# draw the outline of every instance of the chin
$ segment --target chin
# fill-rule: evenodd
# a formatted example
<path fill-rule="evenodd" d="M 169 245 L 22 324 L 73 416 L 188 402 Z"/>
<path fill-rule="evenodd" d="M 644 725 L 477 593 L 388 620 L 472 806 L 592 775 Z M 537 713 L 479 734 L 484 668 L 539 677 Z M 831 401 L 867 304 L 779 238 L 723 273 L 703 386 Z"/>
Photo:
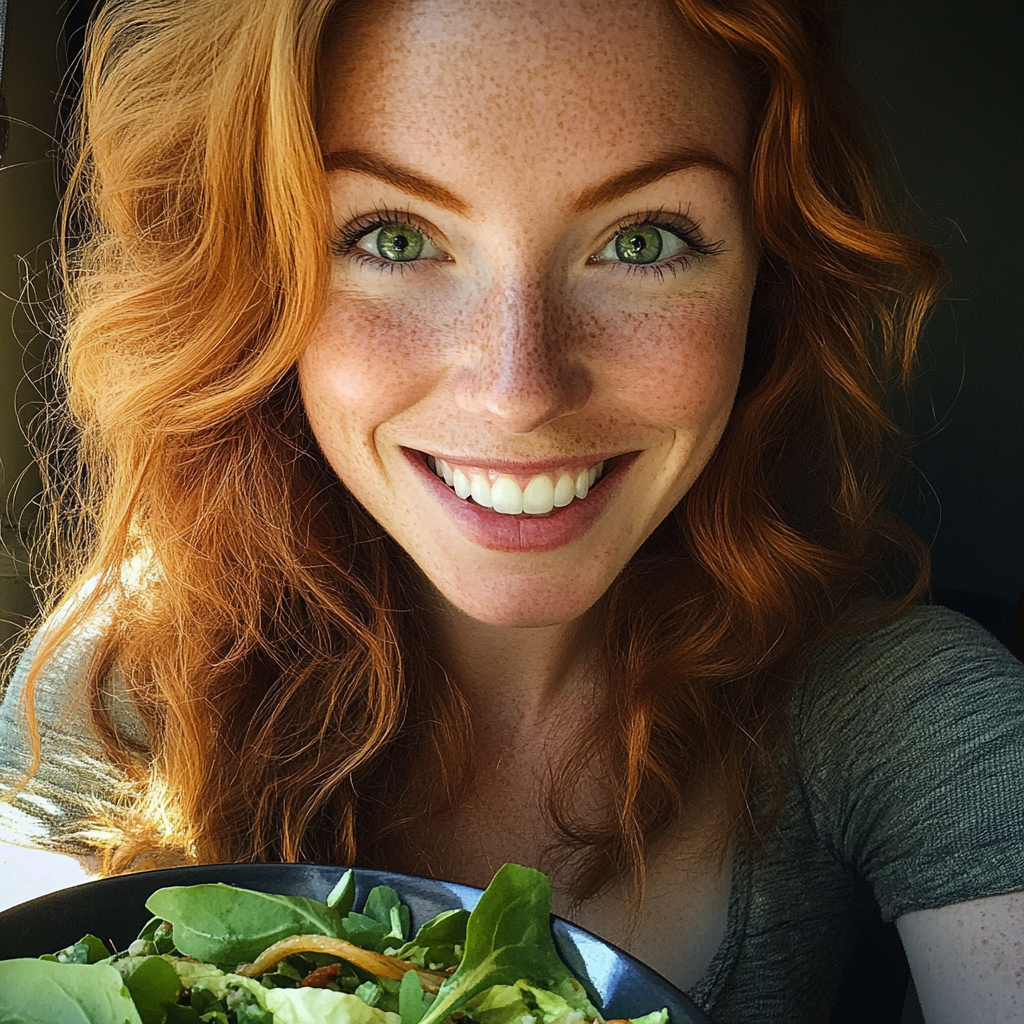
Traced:
<path fill-rule="evenodd" d="M 486 583 L 479 581 L 472 587 L 464 580 L 431 580 L 434 585 L 445 599 L 466 616 L 487 625 L 508 628 L 539 628 L 569 623 L 581 617 L 599 600 L 607 588 L 607 584 L 581 587 L 578 581 L 564 581 L 556 585 L 547 580 L 525 577 L 503 576 Z"/>

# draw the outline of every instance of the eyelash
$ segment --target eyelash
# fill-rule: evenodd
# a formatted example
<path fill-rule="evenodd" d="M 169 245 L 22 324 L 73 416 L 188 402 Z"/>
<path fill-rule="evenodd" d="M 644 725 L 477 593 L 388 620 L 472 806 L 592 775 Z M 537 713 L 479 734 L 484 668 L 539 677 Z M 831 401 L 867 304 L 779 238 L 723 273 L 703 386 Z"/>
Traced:
<path fill-rule="evenodd" d="M 651 264 L 632 264 L 611 260 L 594 261 L 594 256 L 586 261 L 591 265 L 608 263 L 622 267 L 627 274 L 638 274 L 642 278 L 652 273 L 663 281 L 666 268 L 675 275 L 679 269 L 685 269 L 693 261 L 724 252 L 724 241 L 707 242 L 700 230 L 700 225 L 679 211 L 669 214 L 661 207 L 658 211 L 639 212 L 628 215 L 609 233 L 598 252 L 602 251 L 616 235 L 628 229 L 649 226 L 665 230 L 675 235 L 685 243 L 687 249 L 673 256 Z M 383 260 L 358 247 L 357 243 L 367 235 L 380 228 L 397 223 L 409 223 L 437 247 L 428 232 L 418 224 L 409 211 L 375 206 L 373 212 L 357 218 L 340 230 L 332 243 L 332 254 L 338 257 L 350 257 L 381 272 L 400 273 L 421 271 L 421 260 L 403 261 Z"/>
<path fill-rule="evenodd" d="M 618 261 L 596 261 L 600 263 L 611 263 L 623 268 L 627 275 L 639 274 L 641 278 L 653 273 L 661 282 L 667 268 L 675 276 L 679 269 L 686 269 L 693 261 L 725 252 L 724 239 L 709 244 L 700 229 L 700 223 L 693 220 L 680 209 L 674 213 L 667 212 L 663 206 L 656 211 L 638 212 L 625 216 L 607 236 L 599 252 L 603 250 L 615 236 L 627 230 L 647 226 L 663 229 L 675 235 L 685 243 L 687 249 L 671 257 L 649 264 L 629 264 Z"/>
<path fill-rule="evenodd" d="M 414 227 L 434 244 L 428 232 L 418 225 L 408 210 L 399 210 L 375 205 L 373 212 L 357 218 L 340 230 L 332 242 L 331 250 L 335 257 L 349 257 L 363 264 L 373 267 L 382 273 L 386 271 L 404 273 L 408 270 L 415 271 L 423 269 L 415 265 L 420 261 L 409 261 L 405 262 L 383 260 L 364 250 L 357 247 L 357 243 L 365 236 L 380 228 L 397 223 L 407 223 Z"/>

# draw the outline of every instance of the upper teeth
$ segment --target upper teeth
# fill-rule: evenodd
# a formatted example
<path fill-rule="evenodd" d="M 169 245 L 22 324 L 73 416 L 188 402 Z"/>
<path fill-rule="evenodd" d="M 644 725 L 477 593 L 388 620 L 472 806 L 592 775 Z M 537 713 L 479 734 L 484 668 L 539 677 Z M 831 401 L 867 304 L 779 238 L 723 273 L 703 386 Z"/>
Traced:
<path fill-rule="evenodd" d="M 551 474 L 539 474 L 529 479 L 523 486 L 513 477 L 484 470 L 453 467 L 444 460 L 433 456 L 427 456 L 427 466 L 463 499 L 471 498 L 477 504 L 500 513 L 514 515 L 525 513 L 539 515 L 549 513 L 555 508 L 569 505 L 574 498 L 583 499 L 603 472 L 605 463 L 601 461 L 588 469 L 584 468 L 574 474 L 567 469 Z"/>

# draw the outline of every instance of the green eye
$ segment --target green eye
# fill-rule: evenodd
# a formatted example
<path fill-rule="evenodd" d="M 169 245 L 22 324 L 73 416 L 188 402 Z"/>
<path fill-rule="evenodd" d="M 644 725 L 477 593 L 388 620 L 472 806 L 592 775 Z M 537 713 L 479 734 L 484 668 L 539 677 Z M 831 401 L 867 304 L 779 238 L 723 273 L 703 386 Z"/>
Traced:
<path fill-rule="evenodd" d="M 652 225 L 638 225 L 619 232 L 614 239 L 615 251 L 620 260 L 627 263 L 642 264 L 654 262 L 660 257 L 663 247 L 660 230 Z"/>
<path fill-rule="evenodd" d="M 594 258 L 594 262 L 618 262 L 629 265 L 641 266 L 667 260 L 693 247 L 673 230 L 648 223 L 636 223 L 620 229 Z"/>
<path fill-rule="evenodd" d="M 377 250 L 375 254 L 386 260 L 401 262 L 411 261 L 420 257 L 428 243 L 423 233 L 408 224 L 396 223 L 383 226 L 365 237 L 360 244 L 369 251 L 374 252 L 368 245 L 373 245 Z M 370 243 L 364 246 L 362 242 Z"/>

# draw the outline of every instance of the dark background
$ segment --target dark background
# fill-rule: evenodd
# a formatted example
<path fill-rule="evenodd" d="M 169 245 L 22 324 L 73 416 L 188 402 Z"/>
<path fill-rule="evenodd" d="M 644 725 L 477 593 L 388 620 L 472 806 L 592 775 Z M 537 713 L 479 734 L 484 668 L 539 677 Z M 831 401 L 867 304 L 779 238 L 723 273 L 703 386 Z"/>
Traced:
<path fill-rule="evenodd" d="M 1013 608 L 1024 584 L 1024 359 L 1021 275 L 1024 264 L 1021 53 L 1023 4 L 1016 0 L 850 0 L 842 6 L 846 63 L 873 121 L 878 148 L 892 171 L 916 232 L 938 246 L 951 269 L 952 287 L 927 327 L 913 406 L 916 469 L 903 484 L 904 515 L 932 545 L 935 598 L 975 615 L 1007 642 L 1011 633 Z M 22 436 L 23 424 L 39 409 L 38 395 L 24 381 L 24 370 L 37 372 L 44 359 L 44 337 L 36 325 L 46 315 L 43 306 L 15 301 L 32 278 L 28 296 L 45 293 L 45 269 L 57 195 L 52 139 L 58 91 L 69 51 L 79 46 L 87 1 L 10 0 L 2 86 L 12 115 L 11 143 L 0 176 L 0 497 L 7 499 L 1 516 L 7 555 L 0 555 L 0 618 L 19 623 L 32 607 L 19 550 L 32 522 L 31 501 L 39 485 Z M 0 624 L 0 643 L 12 631 Z"/>
<path fill-rule="evenodd" d="M 952 287 L 925 331 L 920 378 L 914 394 L 917 478 L 904 503 L 905 515 L 931 543 L 936 597 L 990 619 L 986 624 L 1008 634 L 1012 605 L 1024 586 L 1024 314 L 1021 273 L 1024 268 L 1024 193 L 1022 55 L 1024 5 L 1017 0 L 850 0 L 844 6 L 845 50 L 850 73 L 872 116 L 880 149 L 899 165 L 908 206 L 920 234 L 939 248 L 952 275 Z"/>

